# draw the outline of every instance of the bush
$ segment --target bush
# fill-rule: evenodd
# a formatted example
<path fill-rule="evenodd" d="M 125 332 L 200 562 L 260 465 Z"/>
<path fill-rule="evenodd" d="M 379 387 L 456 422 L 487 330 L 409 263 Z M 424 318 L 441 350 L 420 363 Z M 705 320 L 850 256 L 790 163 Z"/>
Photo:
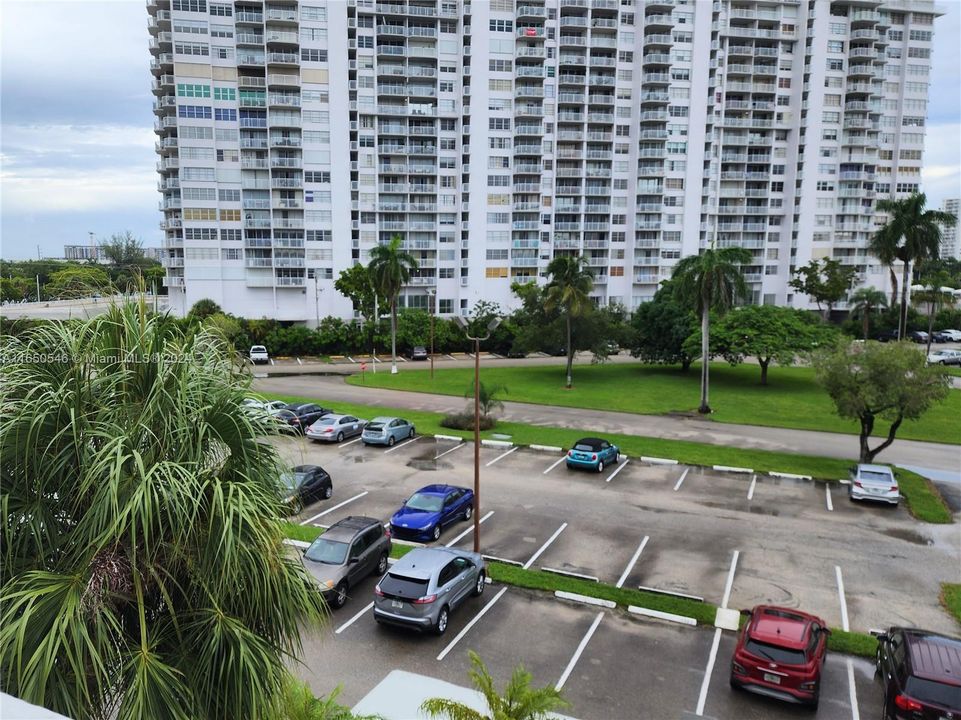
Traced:
<path fill-rule="evenodd" d="M 442 427 L 461 430 L 474 430 L 474 413 L 465 411 L 460 413 L 452 413 L 444 416 L 440 423 Z M 480 415 L 480 430 L 489 430 L 496 426 L 496 421 L 493 417 L 485 415 Z"/>

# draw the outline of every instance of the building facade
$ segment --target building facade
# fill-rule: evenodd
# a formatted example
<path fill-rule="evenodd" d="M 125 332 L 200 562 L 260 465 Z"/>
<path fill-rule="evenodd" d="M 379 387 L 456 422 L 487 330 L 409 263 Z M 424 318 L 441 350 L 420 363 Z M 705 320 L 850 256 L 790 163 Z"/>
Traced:
<path fill-rule="evenodd" d="M 956 223 L 953 227 L 942 227 L 941 257 L 946 258 L 961 259 L 961 244 L 959 244 L 958 228 Z M 959 218 L 959 205 L 961 205 L 961 199 L 957 198 L 947 198 L 942 203 L 941 210 L 953 214 L 955 218 Z"/>
<path fill-rule="evenodd" d="M 339 271 L 367 260 L 370 248 L 397 235 L 420 262 L 400 302 L 446 314 L 466 313 L 481 299 L 512 306 L 511 283 L 542 280 L 552 256 L 583 253 L 596 277 L 592 295 L 599 304 L 618 303 L 631 308 L 651 297 L 679 259 L 711 245 L 747 247 L 755 260 L 745 271 L 754 302 L 808 306 L 788 285 L 794 267 L 825 256 L 856 266 L 864 284 L 885 288 L 888 274 L 866 252 L 867 241 L 882 218 L 873 209 L 878 197 L 903 197 L 919 188 L 935 6 L 930 0 L 558 0 L 256 1 L 148 0 L 167 285 L 175 312 L 207 296 L 237 315 L 312 322 L 325 315 L 352 316 L 351 304 L 332 287 Z"/>
<path fill-rule="evenodd" d="M 109 262 L 102 245 L 92 244 L 83 245 L 73 244 L 64 246 L 64 259 L 78 261 L 90 261 L 98 263 L 104 263 Z M 144 257 L 151 260 L 161 261 L 170 256 L 166 248 L 150 247 L 143 248 Z"/>

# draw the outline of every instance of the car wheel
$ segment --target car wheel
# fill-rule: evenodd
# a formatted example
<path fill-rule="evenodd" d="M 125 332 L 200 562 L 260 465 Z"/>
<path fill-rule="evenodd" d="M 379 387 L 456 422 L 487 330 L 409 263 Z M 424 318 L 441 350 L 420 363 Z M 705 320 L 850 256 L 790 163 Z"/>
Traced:
<path fill-rule="evenodd" d="M 386 572 L 388 565 L 388 557 L 387 553 L 383 553 L 378 562 L 377 568 L 376 570 L 378 575 L 383 576 Z"/>
<path fill-rule="evenodd" d="M 332 607 L 339 609 L 343 607 L 346 602 L 347 598 L 348 587 L 346 581 L 342 581 L 335 587 L 335 593 L 331 602 Z"/>
<path fill-rule="evenodd" d="M 332 495 L 332 485 L 329 485 L 324 488 L 323 495 L 324 499 L 329 499 Z"/>
<path fill-rule="evenodd" d="M 598 463 L 597 467 L 597 471 L 598 473 L 602 473 L 605 467 L 604 462 L 599 460 Z"/>
<path fill-rule="evenodd" d="M 447 629 L 449 614 L 447 606 L 443 606 L 440 610 L 436 624 L 434 628 L 435 633 L 439 636 L 444 635 Z"/>
<path fill-rule="evenodd" d="M 620 454 L 619 452 L 615 454 L 614 460 L 614 464 L 618 464 L 620 461 Z"/>
<path fill-rule="evenodd" d="M 815 690 L 813 697 L 807 704 L 808 709 L 813 712 L 817 711 L 819 704 L 819 699 L 820 687 L 819 683 Z"/>
<path fill-rule="evenodd" d="M 412 426 L 410 429 L 408 437 L 409 439 L 413 439 L 415 436 L 415 428 Z"/>
<path fill-rule="evenodd" d="M 441 533 L 441 527 L 439 522 L 434 528 L 431 534 L 432 539 L 435 541 L 439 540 Z"/>
<path fill-rule="evenodd" d="M 486 583 L 486 574 L 482 571 L 479 575 L 472 594 L 474 597 L 480 596 L 483 594 Z"/>
<path fill-rule="evenodd" d="M 730 675 L 729 680 L 730 687 L 735 690 L 740 690 L 741 686 L 739 682 L 734 678 L 733 671 Z"/>
<path fill-rule="evenodd" d="M 344 434 L 343 432 L 339 432 L 336 439 L 338 443 L 342 442 L 344 439 Z"/>
<path fill-rule="evenodd" d="M 395 440 L 393 436 L 390 436 L 387 443 L 389 447 L 391 447 L 395 444 Z"/>
<path fill-rule="evenodd" d="M 886 692 L 883 704 L 882 713 L 882 720 L 888 720 L 892 717 L 890 707 L 890 702 L 888 698 L 887 692 Z"/>
<path fill-rule="evenodd" d="M 464 513 L 464 517 L 463 519 L 468 522 L 471 518 L 473 513 L 473 507 L 472 505 L 468 505 Z"/>

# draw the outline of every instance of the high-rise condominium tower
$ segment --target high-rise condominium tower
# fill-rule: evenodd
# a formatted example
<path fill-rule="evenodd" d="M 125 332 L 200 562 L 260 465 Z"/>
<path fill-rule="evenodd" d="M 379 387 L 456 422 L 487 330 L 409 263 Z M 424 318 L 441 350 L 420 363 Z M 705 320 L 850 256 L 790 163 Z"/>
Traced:
<path fill-rule="evenodd" d="M 956 225 L 952 227 L 946 227 L 942 229 L 941 257 L 946 258 L 961 259 L 961 246 L 958 241 L 958 227 Z M 959 217 L 959 204 L 961 204 L 961 199 L 957 198 L 947 198 L 942 203 L 941 210 L 951 213 L 957 218 Z"/>
<path fill-rule="evenodd" d="M 928 0 L 533 0 L 283 1 L 148 0 L 162 204 L 171 306 L 182 312 L 206 296 L 239 315 L 311 322 L 329 313 L 350 317 L 351 305 L 332 288 L 337 275 L 354 263 L 366 263 L 371 247 L 398 235 L 421 265 L 402 293 L 402 305 L 465 313 L 480 299 L 511 304 L 510 283 L 541 279 L 553 255 L 585 254 L 595 275 L 594 295 L 600 304 L 619 302 L 630 308 L 651 297 L 678 259 L 713 244 L 745 246 L 755 257 L 746 274 L 755 302 L 806 305 L 787 285 L 793 269 L 815 258 L 832 257 L 857 266 L 863 283 L 883 288 L 888 276 L 864 249 L 878 221 L 873 205 L 878 197 L 902 197 L 919 188 L 935 6 Z"/>

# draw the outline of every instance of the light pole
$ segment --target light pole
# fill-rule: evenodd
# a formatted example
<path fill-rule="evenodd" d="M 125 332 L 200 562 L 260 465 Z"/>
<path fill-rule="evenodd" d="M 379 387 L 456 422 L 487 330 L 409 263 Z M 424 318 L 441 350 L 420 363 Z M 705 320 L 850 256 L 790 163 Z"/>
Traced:
<path fill-rule="evenodd" d="M 479 455 L 480 441 L 480 431 L 479 427 L 480 415 L 479 392 L 479 346 L 481 341 L 487 340 L 500 323 L 500 318 L 495 318 L 487 324 L 487 333 L 483 336 L 472 337 L 468 332 L 469 326 L 462 316 L 458 315 L 455 320 L 465 332 L 466 337 L 474 342 L 475 348 L 474 399 L 474 500 L 473 549 L 475 553 L 480 553 L 480 459 Z"/>
<path fill-rule="evenodd" d="M 432 381 L 434 377 L 434 326 L 436 306 L 434 299 L 436 292 L 433 288 L 428 288 L 427 293 L 429 300 L 430 324 L 430 354 L 429 358 L 430 364 L 430 377 Z"/>

